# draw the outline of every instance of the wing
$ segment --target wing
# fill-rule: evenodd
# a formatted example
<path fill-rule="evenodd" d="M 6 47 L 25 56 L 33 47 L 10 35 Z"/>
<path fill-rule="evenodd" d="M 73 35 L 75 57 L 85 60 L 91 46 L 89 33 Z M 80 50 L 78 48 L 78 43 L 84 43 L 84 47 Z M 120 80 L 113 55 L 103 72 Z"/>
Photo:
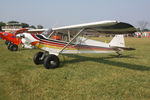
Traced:
<path fill-rule="evenodd" d="M 94 32 L 100 33 L 117 34 L 123 34 L 134 33 L 136 30 L 136 28 L 131 25 L 127 23 L 115 21 L 102 21 L 98 22 L 88 23 L 75 25 L 60 27 L 56 28 L 52 28 L 53 31 L 61 32 L 65 33 L 69 31 L 73 32 L 74 33 L 76 31 L 80 31 L 78 30 L 84 29 L 84 32 L 88 32 L 93 33 L 91 32 L 95 33 Z"/>
<path fill-rule="evenodd" d="M 15 35 L 20 34 L 18 33 L 22 33 L 28 31 L 28 28 L 23 28 L 15 31 Z"/>
<path fill-rule="evenodd" d="M 49 29 L 31 29 L 27 31 L 30 33 L 41 33 L 48 30 Z"/>

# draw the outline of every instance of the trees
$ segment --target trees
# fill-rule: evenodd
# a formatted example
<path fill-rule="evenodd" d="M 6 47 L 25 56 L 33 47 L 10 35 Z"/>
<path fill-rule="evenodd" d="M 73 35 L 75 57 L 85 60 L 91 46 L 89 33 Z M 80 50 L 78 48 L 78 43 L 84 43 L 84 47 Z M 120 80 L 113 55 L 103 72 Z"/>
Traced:
<path fill-rule="evenodd" d="M 2 30 L 1 26 L 5 26 L 6 24 L 4 22 L 0 22 L 0 31 L 2 31 Z"/>
<path fill-rule="evenodd" d="M 139 27 L 141 31 L 144 31 L 149 23 L 146 21 L 142 20 L 138 22 Z"/>
<path fill-rule="evenodd" d="M 39 29 L 43 29 L 43 26 L 41 25 L 37 25 L 37 27 L 33 25 L 29 25 L 29 24 L 23 22 L 21 23 L 18 21 L 8 21 L 7 23 L 8 25 L 17 26 L 21 26 L 23 28 L 30 28 L 37 29 L 35 28 Z M 0 23 L 0 27 L 3 26 L 5 26 L 7 24 L 1 21 Z"/>
<path fill-rule="evenodd" d="M 25 23 L 21 23 L 22 28 L 26 28 L 29 27 L 29 24 Z"/>
<path fill-rule="evenodd" d="M 33 25 L 29 26 L 29 28 L 31 28 L 35 29 L 37 28 Z"/>
<path fill-rule="evenodd" d="M 8 21 L 8 25 L 10 23 L 15 23 L 19 24 L 19 22 L 17 21 Z"/>
<path fill-rule="evenodd" d="M 41 25 L 37 25 L 37 29 L 43 29 L 43 26 Z"/>
<path fill-rule="evenodd" d="M 0 26 L 5 26 L 6 24 L 7 23 L 1 22 L 0 21 Z"/>

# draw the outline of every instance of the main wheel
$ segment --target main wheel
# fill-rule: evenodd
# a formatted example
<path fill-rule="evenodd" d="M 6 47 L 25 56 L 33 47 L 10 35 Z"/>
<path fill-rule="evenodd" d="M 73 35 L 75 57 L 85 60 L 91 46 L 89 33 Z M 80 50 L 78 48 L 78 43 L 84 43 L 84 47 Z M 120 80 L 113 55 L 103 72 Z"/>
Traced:
<path fill-rule="evenodd" d="M 36 53 L 33 59 L 33 60 L 36 65 L 43 64 L 43 61 L 42 57 L 44 53 L 43 52 L 40 52 Z"/>
<path fill-rule="evenodd" d="M 44 67 L 47 69 L 51 69 L 59 67 L 59 63 L 60 64 L 58 56 L 54 55 L 50 55 L 46 56 L 46 58 L 44 60 Z"/>
<path fill-rule="evenodd" d="M 9 44 L 8 45 L 8 50 L 10 50 L 10 47 L 14 44 L 11 43 Z"/>
<path fill-rule="evenodd" d="M 15 44 L 10 44 L 8 47 L 9 50 L 13 51 L 17 51 L 18 50 L 18 46 Z"/>

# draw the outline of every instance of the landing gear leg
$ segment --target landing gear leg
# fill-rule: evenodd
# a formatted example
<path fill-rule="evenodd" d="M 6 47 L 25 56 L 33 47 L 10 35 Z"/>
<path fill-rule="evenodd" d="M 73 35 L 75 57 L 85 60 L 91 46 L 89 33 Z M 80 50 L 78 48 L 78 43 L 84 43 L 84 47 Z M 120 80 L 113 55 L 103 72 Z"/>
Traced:
<path fill-rule="evenodd" d="M 6 45 L 9 45 L 11 42 L 7 40 L 5 42 Z"/>

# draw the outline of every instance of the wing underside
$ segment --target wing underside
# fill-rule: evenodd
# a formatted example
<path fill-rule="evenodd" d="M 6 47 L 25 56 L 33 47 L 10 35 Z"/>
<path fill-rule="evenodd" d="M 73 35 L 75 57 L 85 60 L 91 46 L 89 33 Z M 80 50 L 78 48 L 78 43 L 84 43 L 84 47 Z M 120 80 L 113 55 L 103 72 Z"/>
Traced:
<path fill-rule="evenodd" d="M 131 25 L 127 23 L 115 21 L 101 21 L 99 22 L 89 23 L 83 24 L 73 25 L 61 27 L 56 28 L 52 28 L 53 31 L 67 33 L 69 31 L 71 33 L 75 33 L 80 30 L 83 29 L 84 29 L 84 33 L 98 33 L 113 34 L 123 34 L 134 33 L 136 30 L 136 28 Z"/>

